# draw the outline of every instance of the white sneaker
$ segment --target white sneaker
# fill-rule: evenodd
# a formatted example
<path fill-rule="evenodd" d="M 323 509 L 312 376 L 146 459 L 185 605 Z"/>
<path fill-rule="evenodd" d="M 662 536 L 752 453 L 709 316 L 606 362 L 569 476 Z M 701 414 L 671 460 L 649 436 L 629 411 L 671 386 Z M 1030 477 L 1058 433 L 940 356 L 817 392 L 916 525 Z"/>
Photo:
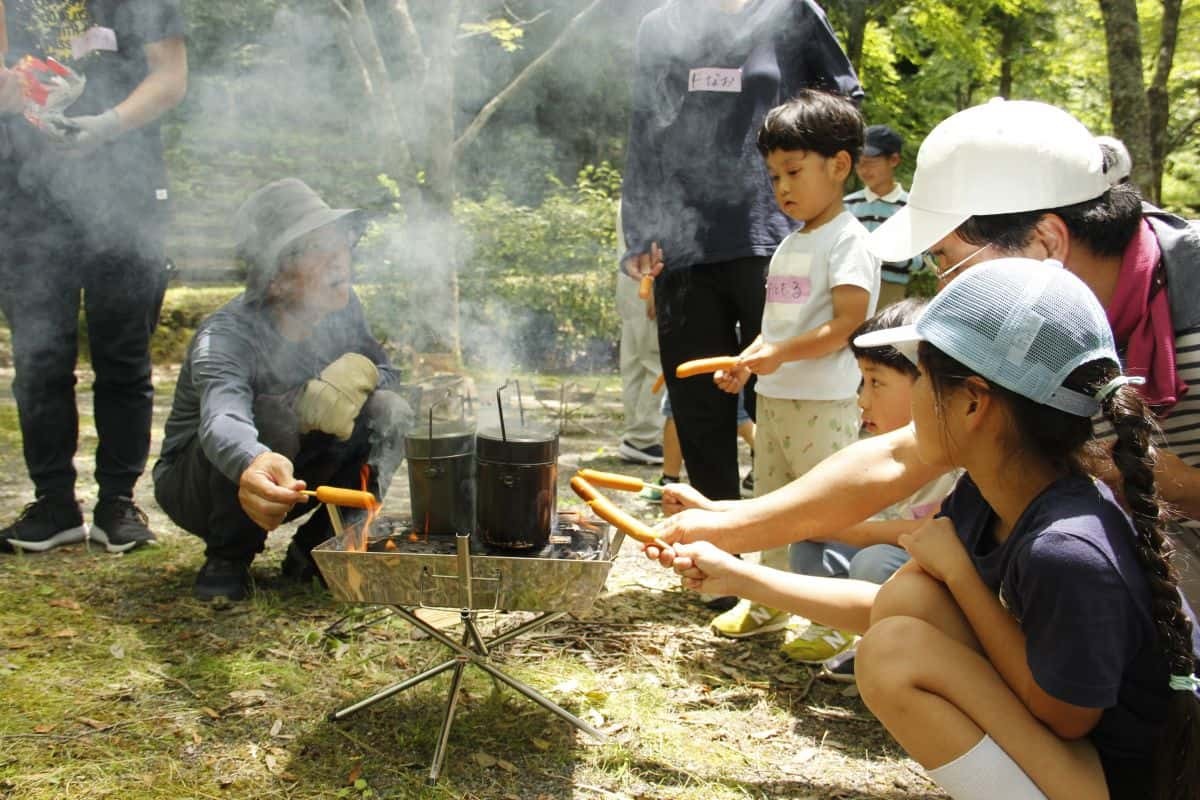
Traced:
<path fill-rule="evenodd" d="M 663 463 L 663 453 L 661 444 L 654 444 L 640 448 L 623 439 L 618 449 L 618 453 L 621 458 L 628 462 L 652 465 L 659 465 Z"/>

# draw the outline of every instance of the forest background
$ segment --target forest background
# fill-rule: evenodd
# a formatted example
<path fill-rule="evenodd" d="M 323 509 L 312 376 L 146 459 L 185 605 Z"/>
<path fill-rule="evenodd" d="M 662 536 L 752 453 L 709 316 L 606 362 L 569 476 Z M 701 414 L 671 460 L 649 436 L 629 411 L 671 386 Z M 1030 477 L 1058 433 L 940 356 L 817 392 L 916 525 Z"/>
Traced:
<path fill-rule="evenodd" d="M 186 285 L 233 279 L 230 222 L 240 201 L 259 184 L 288 175 L 301 176 L 336 206 L 368 207 L 377 219 L 359 252 L 359 277 L 376 330 L 404 361 L 432 352 L 460 353 L 467 366 L 564 371 L 611 366 L 619 328 L 612 300 L 616 266 L 615 216 L 627 132 L 633 43 L 638 21 L 659 0 L 187 0 L 191 80 L 188 98 L 169 118 L 166 135 L 176 217 L 170 252 Z M 1200 0 L 832 0 L 824 6 L 868 93 L 863 108 L 868 123 L 889 123 L 908 143 L 899 175 L 908 186 L 918 145 L 931 128 L 951 113 L 995 96 L 1042 100 L 1064 106 L 1097 133 L 1114 133 L 1128 143 L 1144 195 L 1193 218 L 1200 207 Z M 177 357 L 197 319 L 235 291 L 234 287 L 169 297 L 158 347 Z"/>

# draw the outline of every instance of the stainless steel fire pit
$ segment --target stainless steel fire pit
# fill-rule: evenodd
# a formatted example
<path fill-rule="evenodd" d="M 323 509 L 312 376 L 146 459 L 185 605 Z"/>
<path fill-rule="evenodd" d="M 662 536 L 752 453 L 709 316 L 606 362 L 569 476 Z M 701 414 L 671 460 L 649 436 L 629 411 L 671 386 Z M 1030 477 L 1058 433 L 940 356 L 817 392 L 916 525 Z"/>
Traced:
<path fill-rule="evenodd" d="M 389 606 L 392 611 L 453 652 L 451 659 L 329 715 L 334 722 L 453 668 L 441 730 L 428 777 L 431 784 L 440 776 L 465 667 L 470 663 L 600 741 L 605 738 L 599 731 L 491 663 L 491 649 L 528 633 L 570 613 L 580 614 L 589 610 L 602 589 L 624 535 L 604 523 L 583 521 L 573 513 L 561 514 L 547 547 L 536 553 L 519 555 L 481 546 L 469 535 L 425 537 L 413 532 L 407 521 L 380 519 L 372 527 L 365 550 L 346 550 L 347 535 L 329 540 L 313 550 L 313 556 L 337 601 Z M 495 610 L 540 612 L 537 616 L 486 641 L 475 624 L 478 612 Z M 458 609 L 463 626 L 461 641 L 456 641 L 412 613 L 417 608 Z"/>

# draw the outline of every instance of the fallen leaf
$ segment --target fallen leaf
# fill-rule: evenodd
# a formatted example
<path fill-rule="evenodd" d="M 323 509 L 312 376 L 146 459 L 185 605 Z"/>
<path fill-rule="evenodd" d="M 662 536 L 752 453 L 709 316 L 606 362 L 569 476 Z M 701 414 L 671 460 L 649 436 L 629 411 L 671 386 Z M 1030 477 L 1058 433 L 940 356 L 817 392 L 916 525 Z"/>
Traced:
<path fill-rule="evenodd" d="M 281 719 L 276 719 L 272 726 L 270 730 L 270 736 L 274 737 L 278 736 L 282 729 L 283 723 Z"/>
<path fill-rule="evenodd" d="M 109 651 L 112 656 L 117 659 L 123 659 L 125 656 L 125 652 L 123 646 L 119 644 L 114 644 L 110 646 Z"/>
<path fill-rule="evenodd" d="M 531 740 L 532 745 L 537 749 L 544 752 L 549 750 L 552 746 L 551 742 L 541 738 L 533 737 Z"/>
<path fill-rule="evenodd" d="M 72 638 L 77 636 L 77 633 L 72 629 L 66 628 L 50 634 L 50 638 Z"/>
<path fill-rule="evenodd" d="M 295 782 L 299 779 L 292 773 L 288 771 L 284 771 L 280 773 L 279 777 L 283 780 L 290 782 Z"/>
<path fill-rule="evenodd" d="M 54 598 L 49 601 L 48 605 L 73 611 L 81 611 L 81 605 L 75 600 L 67 598 Z"/>
<path fill-rule="evenodd" d="M 495 766 L 497 763 L 497 759 L 481 751 L 477 751 L 472 755 L 472 759 L 481 767 L 486 769 Z"/>
<path fill-rule="evenodd" d="M 349 785 L 354 785 L 361 775 L 362 771 L 362 766 L 361 762 L 356 762 L 352 767 L 347 777 L 346 784 Z"/>
<path fill-rule="evenodd" d="M 265 704 L 268 699 L 267 695 L 264 691 L 256 689 L 250 690 L 239 690 L 231 691 L 228 696 L 235 705 L 242 708 Z"/>
<path fill-rule="evenodd" d="M 278 768 L 278 762 L 274 755 L 267 754 L 264 759 L 265 764 L 268 770 L 272 775 L 277 774 Z"/>
<path fill-rule="evenodd" d="M 46 734 L 52 732 L 56 726 L 49 724 L 40 724 L 33 728 L 34 732 L 40 734 Z"/>
<path fill-rule="evenodd" d="M 76 720 L 96 730 L 103 730 L 109 728 L 112 724 L 101 721 L 91 718 L 81 716 L 76 718 Z"/>
<path fill-rule="evenodd" d="M 517 769 L 516 765 L 503 759 L 497 759 L 496 764 L 502 769 L 510 773 L 516 773 Z"/>
<path fill-rule="evenodd" d="M 205 706 L 201 709 L 203 713 L 210 717 L 211 719 L 218 720 L 221 718 L 219 713 L 215 710 L 210 707 Z"/>

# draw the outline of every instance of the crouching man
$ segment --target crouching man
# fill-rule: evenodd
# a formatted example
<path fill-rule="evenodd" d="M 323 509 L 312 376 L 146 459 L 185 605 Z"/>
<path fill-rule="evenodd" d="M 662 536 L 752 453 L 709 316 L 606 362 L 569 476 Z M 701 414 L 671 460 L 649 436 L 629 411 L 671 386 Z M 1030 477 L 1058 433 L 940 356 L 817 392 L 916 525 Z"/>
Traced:
<path fill-rule="evenodd" d="M 391 388 L 398 388 L 398 375 L 367 327 L 360 302 L 352 288 L 351 254 L 366 224 L 361 210 L 331 208 L 300 179 L 284 179 L 264 186 L 249 197 L 238 212 L 237 254 L 247 271 L 246 290 L 203 321 L 191 343 L 179 377 L 159 459 L 153 470 L 156 501 L 177 525 L 206 541 L 206 560 L 195 580 L 196 598 L 243 600 L 249 591 L 251 560 L 264 549 L 267 533 L 287 521 L 319 509 L 297 529 L 283 561 L 283 575 L 306 583 L 318 575 L 309 551 L 333 533 L 327 513 L 300 491 L 320 484 L 359 489 L 363 465 L 369 468 L 368 488 L 381 499 L 403 455 L 403 434 L 412 424 L 412 408 Z"/>

